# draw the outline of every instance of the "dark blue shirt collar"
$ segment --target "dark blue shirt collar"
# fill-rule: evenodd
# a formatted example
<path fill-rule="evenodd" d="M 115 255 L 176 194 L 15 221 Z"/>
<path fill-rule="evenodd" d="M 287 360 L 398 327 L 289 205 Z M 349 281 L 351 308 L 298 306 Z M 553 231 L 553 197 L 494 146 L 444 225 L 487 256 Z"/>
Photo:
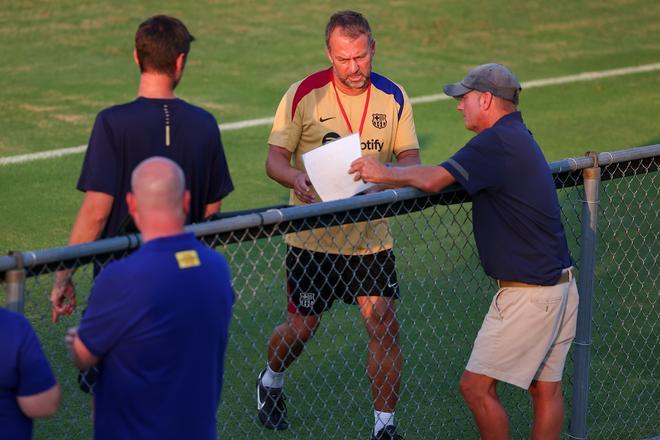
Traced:
<path fill-rule="evenodd" d="M 190 232 L 183 232 L 183 233 L 175 235 L 156 238 L 149 241 L 143 244 L 141 248 L 146 248 L 158 250 L 167 250 L 174 246 L 175 247 L 182 243 L 195 239 L 194 233 Z"/>
<path fill-rule="evenodd" d="M 523 120 L 522 115 L 520 111 L 516 111 L 505 115 L 500 118 L 493 126 L 510 123 L 511 122 L 517 122 L 524 123 Z"/>

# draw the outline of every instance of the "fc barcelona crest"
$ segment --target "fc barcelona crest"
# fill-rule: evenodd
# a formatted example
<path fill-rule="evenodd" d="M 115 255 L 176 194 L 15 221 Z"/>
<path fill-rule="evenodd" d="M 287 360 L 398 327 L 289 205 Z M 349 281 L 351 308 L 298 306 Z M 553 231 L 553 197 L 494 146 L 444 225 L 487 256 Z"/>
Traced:
<path fill-rule="evenodd" d="M 372 122 L 375 128 L 382 129 L 386 127 L 387 123 L 386 118 L 386 114 L 372 114 Z"/>

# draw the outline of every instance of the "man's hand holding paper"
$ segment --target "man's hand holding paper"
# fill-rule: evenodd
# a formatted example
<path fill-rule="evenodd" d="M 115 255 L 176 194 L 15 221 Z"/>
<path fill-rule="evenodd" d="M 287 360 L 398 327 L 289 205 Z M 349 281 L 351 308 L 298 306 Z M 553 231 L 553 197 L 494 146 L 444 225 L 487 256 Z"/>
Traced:
<path fill-rule="evenodd" d="M 347 171 L 353 161 L 361 157 L 361 152 L 359 135 L 356 133 L 326 144 L 303 155 L 303 159 L 308 177 L 322 201 L 329 201 L 347 198 L 370 188 L 374 185 L 360 180 L 356 181 Z"/>

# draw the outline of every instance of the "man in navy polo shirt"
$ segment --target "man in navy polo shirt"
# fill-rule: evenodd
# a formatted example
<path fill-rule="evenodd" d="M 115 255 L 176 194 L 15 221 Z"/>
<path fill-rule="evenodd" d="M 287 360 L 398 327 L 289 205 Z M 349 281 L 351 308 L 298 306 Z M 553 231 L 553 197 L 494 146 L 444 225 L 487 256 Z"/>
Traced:
<path fill-rule="evenodd" d="M 70 328 L 67 340 L 78 368 L 100 365 L 96 388 L 95 439 L 216 439 L 216 415 L 220 401 L 224 360 L 234 297 L 228 265 L 221 255 L 197 241 L 192 233 L 184 233 L 184 223 L 190 204 L 190 192 L 185 189 L 185 181 L 181 168 L 172 161 L 162 157 L 153 157 L 140 164 L 132 174 L 132 192 L 126 195 L 129 211 L 142 235 L 144 245 L 130 256 L 107 266 L 97 277 L 79 328 Z"/>
<path fill-rule="evenodd" d="M 0 348 L 2 352 L 0 356 L 0 439 L 27 440 L 32 437 L 32 419 L 54 416 L 60 402 L 61 392 L 34 332 L 27 319 L 19 314 L 0 308 Z"/>
<path fill-rule="evenodd" d="M 481 436 L 490 439 L 509 439 L 509 420 L 496 392 L 498 382 L 503 381 L 529 390 L 533 402 L 534 420 L 531 435 L 533 439 L 558 439 L 563 421 L 563 399 L 561 391 L 561 378 L 567 353 L 575 334 L 578 297 L 565 235 L 560 216 L 560 208 L 552 176 L 541 150 L 523 121 L 517 107 L 521 86 L 513 73 L 501 64 L 485 64 L 472 69 L 461 82 L 444 86 L 444 93 L 459 100 L 457 110 L 463 113 L 465 127 L 478 134 L 450 159 L 438 166 L 417 166 L 389 168 L 367 157 L 356 160 L 349 170 L 358 179 L 398 186 L 413 186 L 429 192 L 436 192 L 457 181 L 471 196 L 473 204 L 473 228 L 480 259 L 486 273 L 497 281 L 499 287 L 475 341 L 472 353 L 460 382 L 460 389 L 473 415 Z"/>
<path fill-rule="evenodd" d="M 191 205 L 185 223 L 199 222 L 220 210 L 221 200 L 234 189 L 224 153 L 217 122 L 211 114 L 176 97 L 174 91 L 182 77 L 193 37 L 181 21 L 172 17 L 160 15 L 149 18 L 139 26 L 135 36 L 134 59 L 141 71 L 137 100 L 108 108 L 97 115 L 77 186 L 85 195 L 70 235 L 69 244 L 78 244 L 134 231 L 125 226 L 130 223 L 125 197 L 130 188 L 130 175 L 134 168 L 146 158 L 158 155 L 170 158 L 183 168 L 186 178 L 186 186 L 191 195 Z M 71 282 L 72 270 L 57 271 L 51 295 L 54 322 L 60 314 L 70 314 L 75 304 L 75 292 Z"/>

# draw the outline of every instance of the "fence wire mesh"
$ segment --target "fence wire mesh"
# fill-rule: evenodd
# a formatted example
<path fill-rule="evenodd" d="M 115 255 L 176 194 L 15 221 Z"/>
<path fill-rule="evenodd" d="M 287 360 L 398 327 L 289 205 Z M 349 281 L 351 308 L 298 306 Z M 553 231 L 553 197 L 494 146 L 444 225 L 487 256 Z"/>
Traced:
<path fill-rule="evenodd" d="M 496 287 L 481 269 L 471 229 L 471 205 L 462 191 L 451 191 L 443 194 L 423 195 L 413 199 L 304 218 L 275 225 L 205 235 L 201 239 L 224 254 L 232 267 L 236 299 L 226 362 L 222 404 L 217 417 L 219 438 L 240 439 L 269 438 L 369 438 L 373 424 L 373 406 L 366 366 L 369 340 L 358 307 L 338 302 L 324 314 L 320 326 L 301 357 L 290 368 L 284 381 L 291 428 L 277 433 L 265 430 L 256 418 L 255 379 L 266 363 L 267 342 L 273 328 L 285 320 L 287 303 L 284 262 L 287 250 L 281 234 L 318 227 L 332 235 L 333 225 L 365 221 L 372 224 L 386 218 L 393 238 L 400 295 L 395 311 L 401 328 L 398 335 L 404 361 L 396 418 L 401 432 L 409 439 L 462 439 L 479 438 L 470 414 L 457 391 L 457 383 L 467 361 L 474 340 Z M 588 419 L 589 439 L 644 439 L 660 433 L 658 377 L 659 343 L 658 304 L 658 162 L 660 157 L 612 164 L 602 168 L 594 309 L 591 378 Z M 104 265 L 126 253 L 119 252 L 31 267 L 27 272 L 25 314 L 35 328 L 65 395 L 58 416 L 35 424 L 34 439 L 92 438 L 91 398 L 78 390 L 77 375 L 63 343 L 66 328 L 78 324 L 93 280 L 93 265 Z M 555 174 L 566 233 L 579 278 L 581 211 L 584 195 L 579 170 Z M 49 294 L 54 270 L 79 266 L 75 279 L 79 302 L 77 313 L 55 325 L 50 322 Z M 498 389 L 511 419 L 511 430 L 513 438 L 529 438 L 531 407 L 527 392 L 505 384 Z M 571 412 L 573 363 L 569 357 L 563 384 L 568 416 Z"/>
<path fill-rule="evenodd" d="M 648 171 L 657 171 L 659 158 L 651 162 L 627 162 L 610 165 L 602 169 L 602 178 L 614 180 L 603 181 L 600 192 L 599 231 L 594 305 L 589 425 L 592 438 L 649 438 L 660 434 L 659 388 L 660 330 L 658 326 L 660 307 L 658 282 L 660 246 L 660 222 L 658 216 L 660 210 L 658 174 Z"/>

